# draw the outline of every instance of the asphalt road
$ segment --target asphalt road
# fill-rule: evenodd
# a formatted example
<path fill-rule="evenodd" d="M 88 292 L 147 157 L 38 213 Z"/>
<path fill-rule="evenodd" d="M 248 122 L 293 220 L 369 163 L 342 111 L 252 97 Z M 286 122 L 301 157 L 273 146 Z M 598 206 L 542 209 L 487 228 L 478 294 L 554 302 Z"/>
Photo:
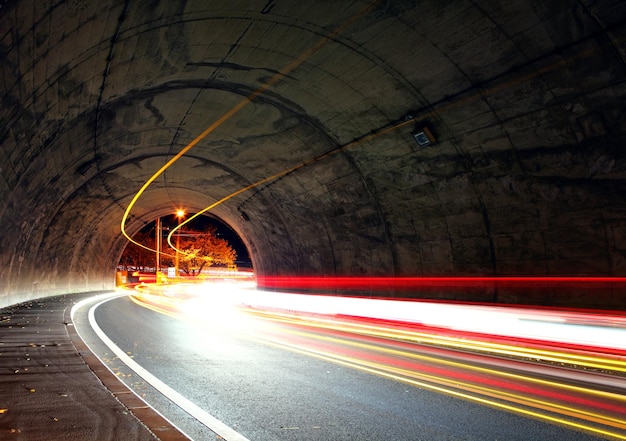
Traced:
<path fill-rule="evenodd" d="M 299 325 L 247 316 L 243 319 L 219 310 L 195 310 L 189 315 L 166 315 L 137 305 L 124 296 L 102 303 L 94 312 L 95 320 L 104 333 L 135 362 L 185 398 L 247 439 L 257 441 L 282 440 L 412 440 L 436 441 L 469 440 L 572 440 L 579 441 L 603 439 L 566 427 L 469 401 L 404 381 L 401 376 L 395 379 L 359 369 L 326 356 L 330 344 L 347 357 L 366 344 L 342 335 L 321 330 L 304 329 Z M 89 345 L 119 377 L 155 408 L 195 440 L 220 439 L 210 430 L 164 396 L 136 373 L 129 369 L 107 348 L 78 329 Z M 86 318 L 78 318 L 81 328 L 85 328 Z M 383 364 L 382 356 L 374 354 L 370 356 Z M 414 344 L 412 351 L 421 351 Z"/>

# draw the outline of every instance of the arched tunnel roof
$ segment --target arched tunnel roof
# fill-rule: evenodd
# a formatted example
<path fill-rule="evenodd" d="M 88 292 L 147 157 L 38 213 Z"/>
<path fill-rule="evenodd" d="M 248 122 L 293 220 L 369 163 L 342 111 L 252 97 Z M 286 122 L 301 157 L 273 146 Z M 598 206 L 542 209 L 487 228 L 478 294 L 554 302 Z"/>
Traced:
<path fill-rule="evenodd" d="M 0 7 L 0 151 L 4 159 L 0 164 L 0 293 L 4 303 L 72 291 L 111 288 L 115 267 L 127 241 L 120 233 L 121 218 L 142 185 L 184 148 L 190 149 L 154 180 L 133 206 L 126 227 L 131 233 L 180 206 L 195 213 L 226 197 L 211 213 L 231 226 L 244 240 L 258 275 L 626 275 L 625 142 L 626 4 L 619 0 L 589 2 L 569 0 L 455 1 L 214 1 L 6 1 Z"/>

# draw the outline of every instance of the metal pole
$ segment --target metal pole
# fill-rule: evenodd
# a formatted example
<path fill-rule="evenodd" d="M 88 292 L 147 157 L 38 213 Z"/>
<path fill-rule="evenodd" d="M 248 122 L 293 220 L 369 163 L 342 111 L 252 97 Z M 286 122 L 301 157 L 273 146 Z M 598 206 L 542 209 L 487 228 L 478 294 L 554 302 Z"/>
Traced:
<path fill-rule="evenodd" d="M 175 277 L 178 277 L 179 273 L 179 252 L 178 250 L 180 246 L 180 231 L 177 231 L 176 249 L 175 258 Z M 178 216 L 178 224 L 180 227 L 180 222 L 181 216 Z"/>
<path fill-rule="evenodd" d="M 156 282 L 159 283 L 160 277 L 159 279 L 160 267 L 161 267 L 160 260 L 160 252 L 162 243 L 161 224 L 161 219 L 157 217 L 156 222 L 156 278 Z"/>
<path fill-rule="evenodd" d="M 185 215 L 185 211 L 181 209 L 178 209 L 176 213 L 177 219 L 178 219 L 177 238 L 176 244 L 175 265 L 175 277 L 179 277 L 179 251 L 178 251 L 180 247 L 180 231 L 178 231 L 178 228 L 180 228 L 181 218 Z"/>

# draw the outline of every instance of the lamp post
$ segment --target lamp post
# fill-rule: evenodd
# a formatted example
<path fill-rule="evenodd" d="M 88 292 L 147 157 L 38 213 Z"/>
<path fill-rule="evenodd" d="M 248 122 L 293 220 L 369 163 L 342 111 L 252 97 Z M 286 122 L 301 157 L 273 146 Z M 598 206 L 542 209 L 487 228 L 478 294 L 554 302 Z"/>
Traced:
<path fill-rule="evenodd" d="M 180 237 L 180 233 L 178 230 L 177 235 L 176 245 L 175 262 L 175 277 L 179 277 L 179 255 Z M 180 226 L 181 218 L 185 216 L 185 211 L 181 209 L 177 210 L 176 214 L 178 221 L 178 226 Z"/>
<path fill-rule="evenodd" d="M 161 233 L 162 229 L 160 216 L 156 220 L 156 269 L 155 273 L 156 279 L 156 283 L 161 283 L 160 260 L 160 253 L 162 242 L 162 235 Z"/>

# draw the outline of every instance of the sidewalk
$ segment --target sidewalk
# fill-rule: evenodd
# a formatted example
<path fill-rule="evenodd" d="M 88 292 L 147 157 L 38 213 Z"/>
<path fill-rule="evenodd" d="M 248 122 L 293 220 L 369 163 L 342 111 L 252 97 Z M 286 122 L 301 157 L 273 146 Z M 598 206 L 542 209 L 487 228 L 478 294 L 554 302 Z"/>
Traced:
<path fill-rule="evenodd" d="M 181 441 L 189 439 L 142 401 L 111 373 L 89 350 L 76 333 L 70 319 L 70 311 L 74 304 L 94 293 L 66 295 L 36 300 L 0 309 L 0 440 L 47 441 L 51 440 L 136 441 Z"/>

